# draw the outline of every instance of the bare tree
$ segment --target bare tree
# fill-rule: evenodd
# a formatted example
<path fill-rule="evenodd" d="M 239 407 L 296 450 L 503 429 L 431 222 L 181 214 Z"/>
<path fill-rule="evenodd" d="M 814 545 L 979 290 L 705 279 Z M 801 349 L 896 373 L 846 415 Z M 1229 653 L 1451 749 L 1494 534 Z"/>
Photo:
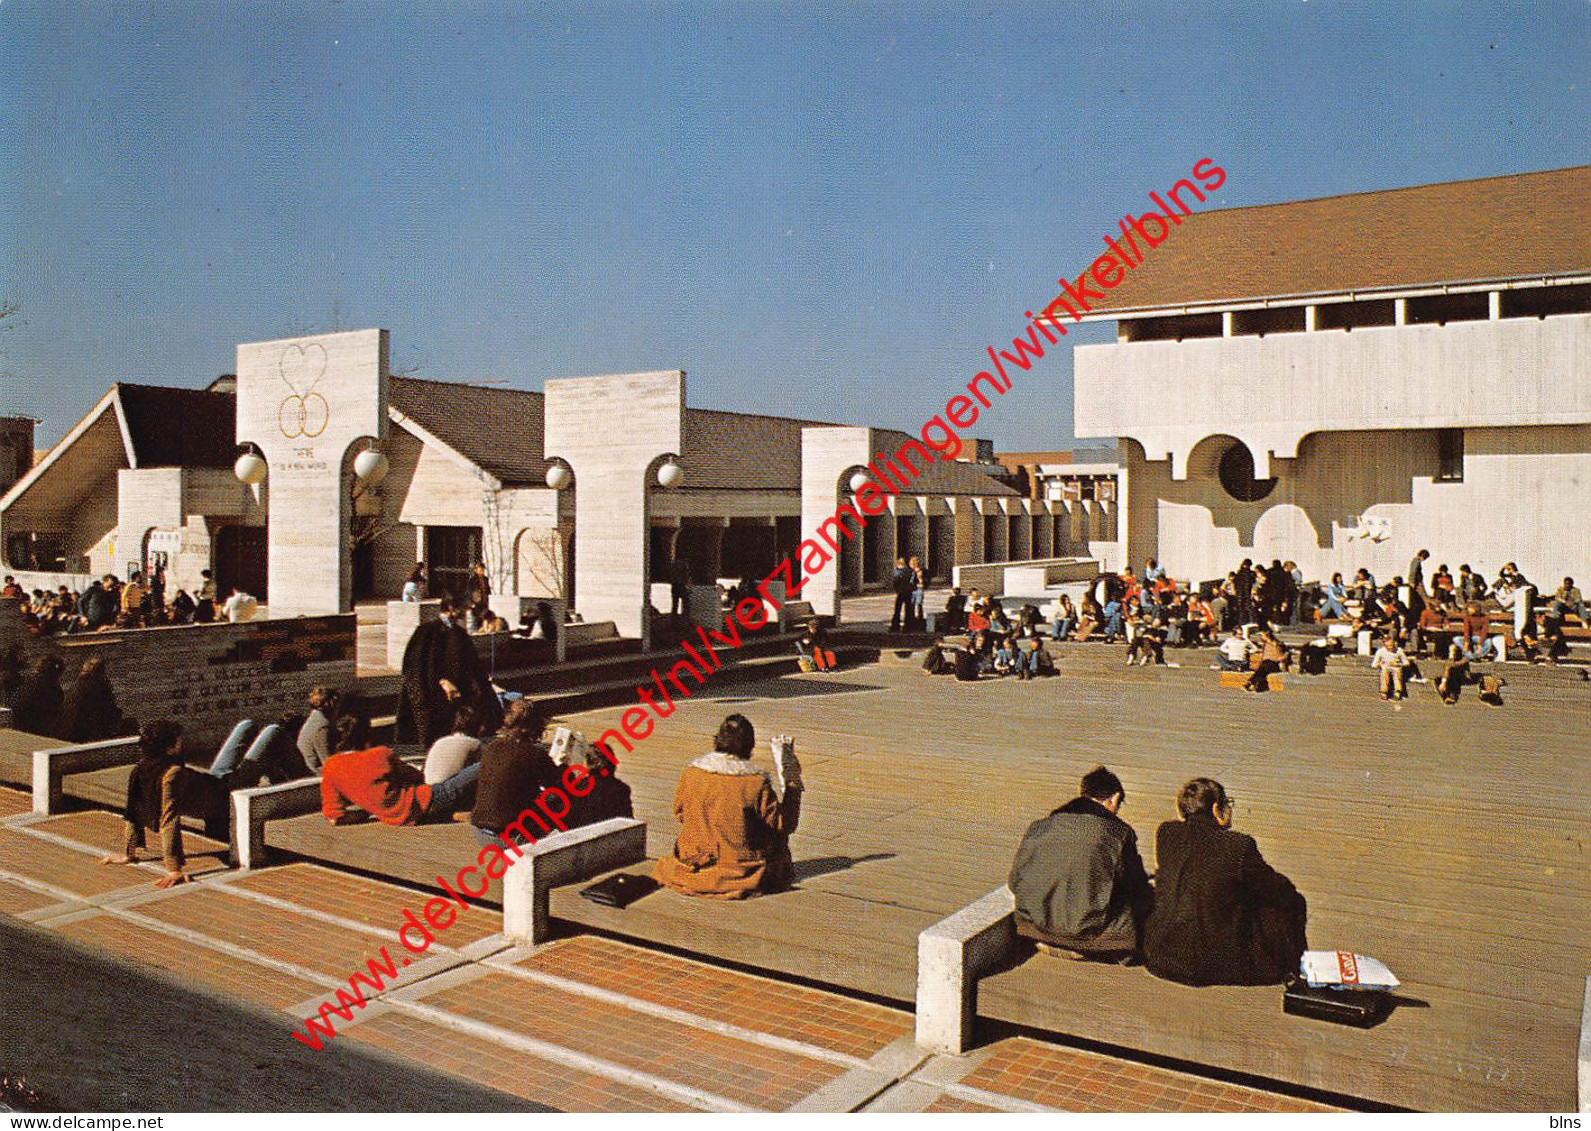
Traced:
<path fill-rule="evenodd" d="M 567 601 L 566 582 L 566 569 L 567 551 L 565 535 L 561 528 L 541 528 L 525 530 L 520 538 L 522 564 L 542 595 Z"/>

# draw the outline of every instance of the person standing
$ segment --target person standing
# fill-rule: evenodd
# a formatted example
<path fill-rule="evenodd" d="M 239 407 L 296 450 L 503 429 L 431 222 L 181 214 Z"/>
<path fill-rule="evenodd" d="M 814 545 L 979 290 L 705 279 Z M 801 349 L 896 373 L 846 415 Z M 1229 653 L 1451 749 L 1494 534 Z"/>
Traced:
<path fill-rule="evenodd" d="M 915 587 L 915 578 L 904 557 L 896 557 L 891 583 L 895 598 L 889 632 L 896 633 L 901 631 L 903 616 L 909 629 L 911 620 L 910 613 L 913 591 Z"/>
<path fill-rule="evenodd" d="M 459 611 L 450 596 L 440 598 L 438 619 L 421 625 L 406 644 L 401 671 L 401 695 L 397 720 L 397 742 L 404 743 L 416 742 L 427 750 L 436 739 L 452 731 L 453 712 L 460 703 L 473 703 L 482 713 L 483 726 L 494 727 L 500 716 L 496 696 L 469 635 L 459 624 Z"/>
<path fill-rule="evenodd" d="M 1233 577 L 1233 581 L 1237 604 L 1238 626 L 1252 622 L 1254 610 L 1254 591 L 1255 577 L 1251 560 L 1244 558 Z"/>
<path fill-rule="evenodd" d="M 425 597 L 425 563 L 417 563 L 407 576 L 401 592 L 401 601 L 409 603 L 418 603 Z"/>
<path fill-rule="evenodd" d="M 923 631 L 926 627 L 925 604 L 928 576 L 919 558 L 914 556 L 909 559 L 908 568 L 912 576 L 912 587 L 910 599 L 910 612 L 908 618 L 908 630 Z"/>
<path fill-rule="evenodd" d="M 681 556 L 676 553 L 670 567 L 671 603 L 670 616 L 679 617 L 685 614 L 689 607 L 689 590 L 693 582 L 693 572 L 688 558 Z"/>

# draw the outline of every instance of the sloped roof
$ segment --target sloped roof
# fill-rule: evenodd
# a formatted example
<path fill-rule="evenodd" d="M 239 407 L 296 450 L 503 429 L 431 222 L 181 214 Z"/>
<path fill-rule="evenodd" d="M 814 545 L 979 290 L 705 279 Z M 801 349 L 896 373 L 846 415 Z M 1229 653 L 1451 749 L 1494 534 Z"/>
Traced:
<path fill-rule="evenodd" d="M 1370 290 L 1561 276 L 1591 272 L 1591 165 L 1562 169 L 1196 213 L 1183 219 L 1163 245 L 1150 251 L 1103 300 L 1090 300 L 1095 314 Z"/>
<path fill-rule="evenodd" d="M 238 452 L 235 440 L 236 398 L 233 394 L 190 389 L 117 383 L 116 391 L 137 468 L 194 467 L 231 468 Z"/>
<path fill-rule="evenodd" d="M 508 486 L 544 486 L 547 462 L 543 457 L 544 402 L 542 393 L 406 377 L 391 377 L 389 384 L 389 402 L 438 439 Z"/>
<path fill-rule="evenodd" d="M 1005 469 L 961 461 L 945 461 L 937 459 L 906 485 L 905 494 L 971 495 L 976 496 L 1012 496 L 1019 497 L 1023 494 L 994 477 Z"/>

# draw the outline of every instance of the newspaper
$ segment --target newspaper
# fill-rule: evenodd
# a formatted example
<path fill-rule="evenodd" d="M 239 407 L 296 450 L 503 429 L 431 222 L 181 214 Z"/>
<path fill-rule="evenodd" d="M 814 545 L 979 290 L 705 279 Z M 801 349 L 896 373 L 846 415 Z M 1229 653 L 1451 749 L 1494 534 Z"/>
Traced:
<path fill-rule="evenodd" d="M 781 801 L 789 790 L 801 791 L 803 787 L 800 764 L 795 755 L 795 743 L 793 737 L 785 735 L 776 735 L 770 742 L 773 766 L 773 783 L 775 791 Z"/>
<path fill-rule="evenodd" d="M 1299 967 L 1309 986 L 1348 989 L 1389 990 L 1397 988 L 1400 983 L 1387 966 L 1375 958 L 1344 951 L 1305 951 Z"/>
<path fill-rule="evenodd" d="M 559 726 L 555 731 L 549 750 L 549 755 L 554 764 L 565 767 L 575 765 L 591 766 L 593 749 L 590 743 L 581 732 L 576 732 L 565 726 Z"/>

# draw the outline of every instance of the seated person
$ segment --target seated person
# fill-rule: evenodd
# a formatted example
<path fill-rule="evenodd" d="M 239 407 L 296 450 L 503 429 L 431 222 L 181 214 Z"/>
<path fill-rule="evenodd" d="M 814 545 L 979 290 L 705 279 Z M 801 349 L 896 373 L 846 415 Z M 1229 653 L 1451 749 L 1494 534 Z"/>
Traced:
<path fill-rule="evenodd" d="M 953 654 L 953 649 L 947 647 L 942 640 L 934 642 L 928 649 L 922 666 L 924 673 L 931 676 L 935 675 L 952 674 L 955 669 Z"/>
<path fill-rule="evenodd" d="M 511 830 L 544 789 L 559 784 L 559 773 L 541 740 L 546 727 L 546 719 L 537 706 L 529 699 L 520 699 L 509 704 L 498 731 L 484 746 L 478 766 L 480 772 L 471 821 L 483 845 L 501 839 L 506 830 Z M 546 825 L 531 818 L 532 825 L 516 824 L 519 829 L 539 829 Z"/>
<path fill-rule="evenodd" d="M 322 766 L 321 792 L 323 816 L 336 825 L 359 823 L 370 817 L 392 826 L 448 822 L 475 783 L 481 767 L 477 762 L 435 786 L 426 784 L 422 771 L 401 761 L 390 748 L 383 746 L 368 747 L 369 723 L 363 716 L 343 716 L 336 721 L 337 751 Z"/>
<path fill-rule="evenodd" d="M 1250 670 L 1249 656 L 1258 651 L 1257 646 L 1238 632 L 1234 632 L 1218 647 L 1217 658 L 1217 666 L 1223 671 L 1234 671 L 1245 672 Z"/>
<path fill-rule="evenodd" d="M 435 740 L 428 751 L 423 769 L 424 783 L 433 785 L 441 783 L 480 758 L 482 727 L 479 714 L 473 706 L 465 704 L 456 709 L 452 733 Z"/>
<path fill-rule="evenodd" d="M 836 655 L 829 646 L 827 636 L 819 621 L 813 619 L 807 623 L 805 632 L 798 642 L 797 646 L 799 655 L 810 660 L 814 668 L 819 671 L 833 671 L 836 666 Z"/>
<path fill-rule="evenodd" d="M 1382 638 L 1380 646 L 1372 658 L 1371 667 L 1380 672 L 1380 699 L 1387 700 L 1393 698 L 1394 692 L 1398 698 L 1408 698 L 1405 682 L 1409 661 L 1406 653 L 1398 644 L 1394 635 L 1389 633 Z"/>
<path fill-rule="evenodd" d="M 618 779 L 615 765 L 591 743 L 569 743 L 564 759 L 558 765 L 561 772 L 561 786 L 571 799 L 571 811 L 564 819 L 569 828 L 577 828 L 613 818 L 630 818 L 634 817 L 631 787 Z M 574 786 L 586 789 L 582 795 L 570 788 L 571 774 L 570 767 L 580 765 L 586 772 L 586 776 L 575 781 Z"/>
<path fill-rule="evenodd" d="M 1258 693 L 1263 693 L 1269 691 L 1268 680 L 1270 675 L 1279 673 L 1291 667 L 1291 654 L 1287 646 L 1280 641 L 1272 630 L 1267 629 L 1262 632 L 1259 653 L 1259 662 L 1245 685 L 1245 690 Z"/>
<path fill-rule="evenodd" d="M 1143 944 L 1147 969 L 1157 976 L 1190 985 L 1260 985 L 1280 983 L 1297 974 L 1306 942 L 1307 905 L 1292 883 L 1265 863 L 1252 837 L 1232 830 L 1232 804 L 1219 782 L 1199 777 L 1185 784 L 1176 802 L 1182 820 L 1162 823 L 1157 834 L 1157 877 L 1153 908 L 1145 925 Z"/>
<path fill-rule="evenodd" d="M 1033 638 L 1018 638 L 1013 641 L 1013 664 L 1019 680 L 1031 680 L 1052 667 L 1041 640 Z"/>
<path fill-rule="evenodd" d="M 308 695 L 309 713 L 297 733 L 296 743 L 298 751 L 308 771 L 318 776 L 326 759 L 330 757 L 333 738 L 333 722 L 341 702 L 341 694 L 334 689 L 322 686 L 313 688 Z"/>
<path fill-rule="evenodd" d="M 1450 644 L 1447 662 L 1442 675 L 1438 678 L 1436 689 L 1445 705 L 1452 705 L 1457 702 L 1461 689 L 1471 679 L 1470 662 L 1460 645 L 1456 643 Z"/>
<path fill-rule="evenodd" d="M 1139 952 L 1142 929 L 1153 902 L 1153 893 L 1137 848 L 1136 832 L 1117 814 L 1126 797 L 1119 777 L 1100 766 L 1082 777 L 1080 796 L 1029 826 L 1018 849 L 1007 883 L 1015 899 L 1018 935 L 1092 957 L 1120 959 Z"/>
<path fill-rule="evenodd" d="M 1067 640 L 1078 623 L 1078 618 L 1076 609 L 1069 595 L 1063 594 L 1059 599 L 1057 612 L 1053 627 L 1052 638 L 1059 642 Z"/>
<path fill-rule="evenodd" d="M 966 618 L 967 598 L 957 586 L 946 599 L 942 623 L 939 627 L 941 631 L 946 633 L 961 631 L 965 626 Z"/>
<path fill-rule="evenodd" d="M 743 715 L 728 715 L 717 732 L 714 752 L 695 759 L 683 772 L 676 793 L 674 811 L 682 826 L 672 853 L 659 859 L 653 875 L 662 884 L 686 894 L 728 899 L 746 898 L 788 887 L 794 878 L 789 841 L 799 822 L 802 791 L 799 781 L 792 781 L 781 799 L 775 791 L 769 774 L 748 761 L 756 742 L 753 726 Z"/>

